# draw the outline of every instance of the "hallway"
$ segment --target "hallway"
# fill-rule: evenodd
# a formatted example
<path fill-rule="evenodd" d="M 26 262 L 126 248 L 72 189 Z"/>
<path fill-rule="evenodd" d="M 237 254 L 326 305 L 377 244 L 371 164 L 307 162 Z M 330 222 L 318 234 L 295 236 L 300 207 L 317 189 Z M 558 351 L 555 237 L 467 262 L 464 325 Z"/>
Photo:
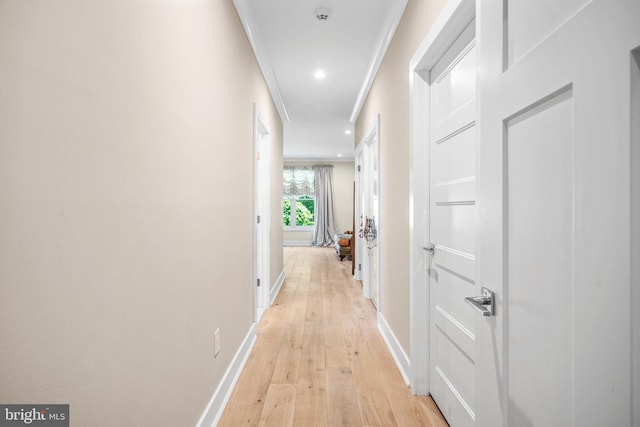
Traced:
<path fill-rule="evenodd" d="M 436 426 L 447 426 L 431 398 L 414 396 L 404 382 L 377 328 L 375 311 L 372 305 L 362 298 L 362 288 L 351 278 L 351 262 L 339 262 L 333 248 L 285 247 L 284 252 L 286 280 L 275 303 L 265 313 L 259 324 L 257 341 L 222 416 L 219 426 L 259 425 L 282 426 Z"/>

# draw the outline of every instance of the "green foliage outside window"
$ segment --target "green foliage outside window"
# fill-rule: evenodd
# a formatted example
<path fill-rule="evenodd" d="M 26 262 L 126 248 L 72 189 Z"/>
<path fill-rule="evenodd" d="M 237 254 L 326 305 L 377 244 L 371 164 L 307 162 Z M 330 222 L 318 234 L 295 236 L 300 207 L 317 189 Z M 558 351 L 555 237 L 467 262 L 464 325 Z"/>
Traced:
<path fill-rule="evenodd" d="M 296 199 L 295 204 L 296 209 L 295 224 L 291 224 L 291 199 L 283 199 L 283 224 L 286 226 L 296 225 L 294 226 L 307 226 L 314 225 L 314 218 L 315 202 L 313 198 L 308 196 L 301 196 Z"/>
<path fill-rule="evenodd" d="M 286 226 L 290 226 L 290 222 L 291 204 L 291 200 L 289 199 L 283 199 L 282 205 L 283 207 L 283 224 Z"/>

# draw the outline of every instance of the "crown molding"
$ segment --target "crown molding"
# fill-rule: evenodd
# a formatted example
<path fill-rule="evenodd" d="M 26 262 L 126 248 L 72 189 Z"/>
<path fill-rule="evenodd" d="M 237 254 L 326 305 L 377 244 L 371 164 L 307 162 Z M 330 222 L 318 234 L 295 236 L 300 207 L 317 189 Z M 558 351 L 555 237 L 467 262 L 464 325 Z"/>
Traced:
<path fill-rule="evenodd" d="M 353 156 L 349 157 L 334 158 L 322 157 L 313 158 L 308 156 L 306 157 L 283 157 L 283 163 L 317 163 L 315 164 L 322 163 L 344 163 L 351 162 L 351 164 L 355 160 Z"/>
<path fill-rule="evenodd" d="M 245 32 L 267 85 L 272 98 L 275 105 L 283 122 L 289 122 L 290 118 L 286 109 L 273 68 L 266 51 L 261 41 L 260 35 L 257 29 L 251 9 L 248 4 L 248 0 L 232 0 Z"/>
<path fill-rule="evenodd" d="M 408 0 L 398 0 L 394 2 L 394 7 L 387 16 L 387 19 L 383 25 L 384 30 L 377 44 L 376 52 L 368 69 L 366 77 L 362 85 L 357 98 L 350 118 L 350 122 L 354 123 L 360 113 L 366 99 L 381 65 L 401 19 L 408 2 Z"/>

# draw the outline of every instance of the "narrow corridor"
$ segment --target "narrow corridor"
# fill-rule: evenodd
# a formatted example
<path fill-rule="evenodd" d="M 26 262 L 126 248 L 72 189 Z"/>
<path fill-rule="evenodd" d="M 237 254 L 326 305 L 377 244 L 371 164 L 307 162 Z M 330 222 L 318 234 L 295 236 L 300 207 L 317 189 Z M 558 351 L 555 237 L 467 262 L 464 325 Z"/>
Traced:
<path fill-rule="evenodd" d="M 259 324 L 257 341 L 218 425 L 231 427 L 260 425 L 271 426 L 428 426 L 439 427 L 447 425 L 430 397 L 415 397 L 405 384 L 377 327 L 375 309 L 362 295 L 362 287 L 351 277 L 351 262 L 340 262 L 333 248 L 284 248 L 284 264 L 286 279 L 277 300 L 265 313 Z"/>

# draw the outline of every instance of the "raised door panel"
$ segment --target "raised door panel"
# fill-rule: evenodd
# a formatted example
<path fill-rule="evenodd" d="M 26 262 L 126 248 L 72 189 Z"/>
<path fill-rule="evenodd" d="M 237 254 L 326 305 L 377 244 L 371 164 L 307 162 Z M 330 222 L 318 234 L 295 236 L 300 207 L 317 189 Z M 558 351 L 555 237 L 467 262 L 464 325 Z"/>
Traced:
<path fill-rule="evenodd" d="M 507 334 L 508 349 L 507 360 L 509 426 L 572 426 L 574 346 L 574 266 L 573 169 L 572 92 L 568 90 L 536 107 L 514 117 L 506 123 L 507 177 L 507 250 L 508 270 L 505 291 L 509 323 Z"/>

